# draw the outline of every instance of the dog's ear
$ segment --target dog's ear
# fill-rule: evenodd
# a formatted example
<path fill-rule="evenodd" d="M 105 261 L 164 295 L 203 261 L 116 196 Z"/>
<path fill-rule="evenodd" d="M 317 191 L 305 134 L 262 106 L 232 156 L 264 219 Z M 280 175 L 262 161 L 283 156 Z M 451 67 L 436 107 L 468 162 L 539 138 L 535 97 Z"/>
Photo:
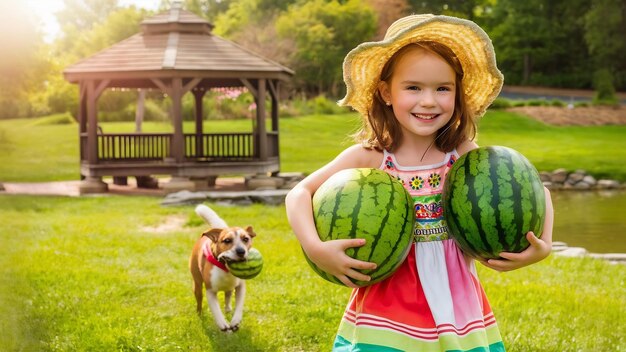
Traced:
<path fill-rule="evenodd" d="M 211 241 L 215 243 L 218 242 L 219 236 L 222 231 L 222 229 L 219 229 L 213 228 L 203 233 L 202 236 L 204 236 L 208 237 Z"/>
<path fill-rule="evenodd" d="M 250 236 L 251 237 L 255 237 L 256 235 L 256 234 L 253 229 L 252 226 L 248 226 L 245 230 L 247 231 Z"/>

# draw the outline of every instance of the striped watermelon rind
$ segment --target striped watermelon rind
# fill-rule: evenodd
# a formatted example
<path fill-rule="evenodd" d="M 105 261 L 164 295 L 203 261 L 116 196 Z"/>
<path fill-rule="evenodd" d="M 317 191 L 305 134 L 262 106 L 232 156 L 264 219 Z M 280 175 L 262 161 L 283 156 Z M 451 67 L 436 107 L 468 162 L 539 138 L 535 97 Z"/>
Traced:
<path fill-rule="evenodd" d="M 377 269 L 359 271 L 371 277 L 371 281 L 352 280 L 357 286 L 366 286 L 383 280 L 392 274 L 407 256 L 412 242 L 415 217 L 413 210 L 413 199 L 400 181 L 382 170 L 370 168 L 354 168 L 340 171 L 323 183 L 313 196 L 313 214 L 317 231 L 322 241 L 341 239 L 364 238 L 366 242 L 365 246 L 346 249 L 347 256 L 364 261 L 377 263 Z M 331 282 L 344 285 L 336 277 L 321 270 L 306 257 L 313 270 L 323 278 Z"/>
<path fill-rule="evenodd" d="M 250 248 L 248 252 L 247 259 L 242 261 L 235 261 L 227 262 L 226 266 L 229 270 L 231 274 L 241 279 L 247 280 L 254 278 L 259 275 L 263 267 L 263 258 L 260 252 L 255 248 Z"/>
<path fill-rule="evenodd" d="M 464 252 L 474 257 L 485 259 L 498 259 L 500 252 L 521 252 L 529 246 L 525 234 L 531 230 L 536 236 L 541 237 L 545 215 L 545 200 L 544 187 L 534 166 L 521 154 L 513 149 L 501 146 L 489 146 L 472 150 L 460 157 L 451 168 L 447 176 L 443 193 L 444 214 L 452 236 Z"/>

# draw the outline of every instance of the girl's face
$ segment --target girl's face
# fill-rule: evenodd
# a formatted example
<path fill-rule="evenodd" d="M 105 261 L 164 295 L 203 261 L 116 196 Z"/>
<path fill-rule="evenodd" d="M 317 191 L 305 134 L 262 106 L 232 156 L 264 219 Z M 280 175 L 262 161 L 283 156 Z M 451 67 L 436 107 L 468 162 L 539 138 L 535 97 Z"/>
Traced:
<path fill-rule="evenodd" d="M 381 82 L 379 87 L 381 95 L 385 101 L 391 104 L 395 116 L 402 128 L 404 137 L 409 138 L 416 136 L 427 137 L 435 137 L 438 130 L 445 126 L 453 115 L 455 106 L 455 73 L 445 60 L 436 54 L 421 48 L 416 48 L 408 51 L 398 59 L 389 82 Z"/>

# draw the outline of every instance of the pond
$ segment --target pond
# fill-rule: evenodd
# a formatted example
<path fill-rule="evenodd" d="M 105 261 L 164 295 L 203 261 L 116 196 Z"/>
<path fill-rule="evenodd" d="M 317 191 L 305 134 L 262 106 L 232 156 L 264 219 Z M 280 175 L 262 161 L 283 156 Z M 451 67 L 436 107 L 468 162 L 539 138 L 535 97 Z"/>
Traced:
<path fill-rule="evenodd" d="M 582 247 L 593 253 L 626 253 L 626 191 L 597 192 L 551 191 L 555 212 L 555 224 L 553 232 L 553 241 L 561 241 L 567 243 L 571 247 Z"/>

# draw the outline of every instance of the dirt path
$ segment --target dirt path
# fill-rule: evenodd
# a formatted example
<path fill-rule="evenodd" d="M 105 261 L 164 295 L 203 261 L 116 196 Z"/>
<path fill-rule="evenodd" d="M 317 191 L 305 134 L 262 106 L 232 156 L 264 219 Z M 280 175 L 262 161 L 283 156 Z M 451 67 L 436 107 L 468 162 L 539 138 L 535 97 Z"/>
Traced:
<path fill-rule="evenodd" d="M 608 107 L 578 107 L 574 108 L 558 107 L 528 106 L 526 107 L 518 107 L 507 109 L 507 111 L 511 111 L 526 115 L 543 122 L 553 125 L 557 125 L 561 126 L 566 125 L 626 125 L 626 106 L 622 106 L 614 108 Z"/>

